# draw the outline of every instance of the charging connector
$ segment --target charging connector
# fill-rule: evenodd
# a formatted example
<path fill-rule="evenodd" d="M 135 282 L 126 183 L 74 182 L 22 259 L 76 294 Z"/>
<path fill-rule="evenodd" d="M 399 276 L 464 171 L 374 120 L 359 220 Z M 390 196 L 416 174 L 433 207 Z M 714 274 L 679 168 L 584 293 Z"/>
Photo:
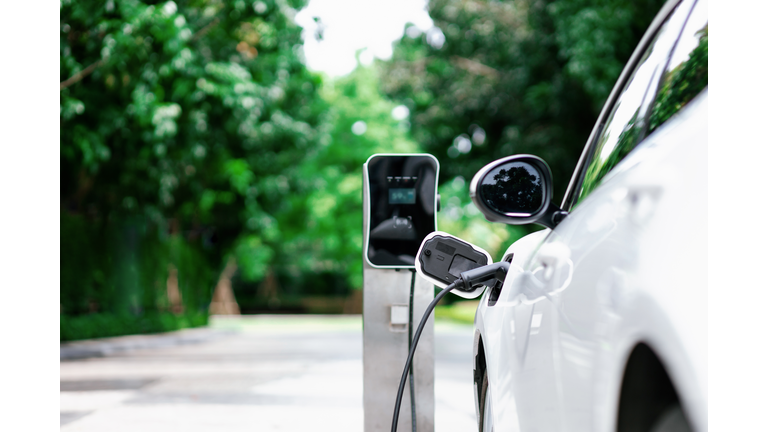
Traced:
<path fill-rule="evenodd" d="M 489 286 L 493 286 L 496 281 L 504 281 L 510 265 L 510 262 L 501 262 L 492 264 L 466 271 L 460 274 L 460 278 L 454 283 L 457 285 L 456 289 L 467 292 L 473 292 L 478 284 Z"/>
<path fill-rule="evenodd" d="M 489 253 L 481 248 L 449 234 L 444 232 L 435 231 L 427 236 L 422 243 L 415 260 L 416 271 L 423 277 L 439 287 L 446 288 L 450 283 L 457 282 L 460 288 L 453 292 L 458 296 L 469 299 L 478 297 L 486 286 L 486 282 L 482 281 L 467 289 L 459 279 L 461 273 L 470 270 L 481 268 L 494 262 Z"/>

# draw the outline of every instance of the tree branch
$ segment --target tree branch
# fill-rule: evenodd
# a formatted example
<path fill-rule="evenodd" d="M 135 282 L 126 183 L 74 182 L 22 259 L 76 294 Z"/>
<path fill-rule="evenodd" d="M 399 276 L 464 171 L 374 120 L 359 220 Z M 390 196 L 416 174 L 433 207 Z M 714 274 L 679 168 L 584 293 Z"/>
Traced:
<path fill-rule="evenodd" d="M 197 40 L 206 34 L 209 30 L 220 22 L 220 19 L 217 17 L 208 24 L 199 30 L 191 37 L 190 42 L 193 42 Z"/>
<path fill-rule="evenodd" d="M 97 68 L 103 64 L 103 60 L 98 60 L 76 74 L 64 81 L 60 83 L 60 91 L 80 81 L 84 78 L 90 74 Z"/>
<path fill-rule="evenodd" d="M 64 81 L 60 83 L 60 91 L 80 81 L 84 78 L 89 75 L 97 68 L 103 64 L 103 60 L 98 60 L 85 68 L 83 70 Z M 205 35 L 209 30 L 220 22 L 220 19 L 217 17 L 208 24 L 199 30 L 191 37 L 191 41 L 194 41 Z"/>
<path fill-rule="evenodd" d="M 455 56 L 451 56 L 452 63 L 456 66 L 469 72 L 476 75 L 480 75 L 490 77 L 497 78 L 501 75 L 499 71 L 493 68 L 473 60 L 453 55 Z"/>

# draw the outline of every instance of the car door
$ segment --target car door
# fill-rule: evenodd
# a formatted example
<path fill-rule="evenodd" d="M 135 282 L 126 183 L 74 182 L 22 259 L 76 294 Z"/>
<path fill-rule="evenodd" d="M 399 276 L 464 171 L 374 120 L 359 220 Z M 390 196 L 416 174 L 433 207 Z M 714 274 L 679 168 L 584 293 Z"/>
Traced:
<path fill-rule="evenodd" d="M 595 410 L 607 409 L 604 401 L 595 399 L 595 386 L 607 385 L 599 374 L 601 351 L 612 349 L 604 345 L 606 333 L 612 324 L 611 295 L 614 290 L 628 288 L 638 263 L 638 245 L 647 228 L 649 209 L 663 189 L 663 179 L 655 178 L 652 169 L 644 166 L 633 150 L 669 116 L 659 112 L 659 104 L 668 92 L 669 77 L 680 67 L 673 55 L 683 33 L 686 43 L 706 32 L 706 0 L 699 0 L 696 13 L 691 13 L 696 0 L 684 0 L 678 4 L 659 25 L 624 80 L 617 85 L 617 96 L 603 111 L 567 194 L 564 208 L 572 208 L 572 212 L 549 235 L 528 263 L 520 280 L 523 300 L 517 308 L 529 318 L 522 329 L 517 323 L 514 331 L 526 333 L 525 345 L 518 348 L 524 359 L 521 373 L 515 384 L 517 394 L 533 396 L 528 407 L 518 407 L 521 430 L 542 430 L 585 431 L 604 430 L 609 426 L 595 423 Z M 632 169 L 642 174 L 617 181 L 615 173 Z"/>

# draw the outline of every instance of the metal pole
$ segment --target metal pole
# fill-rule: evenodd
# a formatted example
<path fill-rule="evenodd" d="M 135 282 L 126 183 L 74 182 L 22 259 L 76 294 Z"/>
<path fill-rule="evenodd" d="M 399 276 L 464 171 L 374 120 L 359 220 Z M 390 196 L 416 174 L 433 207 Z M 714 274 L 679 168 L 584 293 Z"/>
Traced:
<path fill-rule="evenodd" d="M 412 321 L 418 323 L 434 297 L 434 285 L 420 277 L 416 277 L 413 292 L 413 303 L 409 302 L 412 272 L 406 269 L 378 269 L 371 266 L 363 259 L 363 372 L 364 432 L 386 432 L 390 430 L 397 389 L 409 350 L 408 331 L 408 313 L 412 306 Z M 418 432 L 434 432 L 434 318 L 430 317 L 425 327 L 415 354 L 413 364 L 414 383 L 416 398 L 416 425 Z M 398 423 L 398 432 L 411 431 L 412 423 L 410 394 L 406 393 L 401 406 L 410 408 L 402 410 Z M 363 188 L 363 235 L 367 237 L 368 199 L 367 188 Z"/>
<path fill-rule="evenodd" d="M 364 264 L 363 311 L 363 366 L 364 432 L 389 432 L 397 389 L 408 352 L 407 312 L 403 324 L 398 318 L 398 309 L 402 308 L 407 311 L 410 292 L 411 272 L 407 270 L 376 269 Z M 431 316 L 421 336 L 413 362 L 416 403 L 416 424 L 418 432 L 434 432 L 434 320 Z M 434 285 L 417 276 L 414 287 L 413 320 L 418 323 L 430 302 L 434 299 Z M 398 424 L 398 431 L 405 432 L 411 430 L 410 395 L 407 391 L 403 398 L 401 415 Z"/>

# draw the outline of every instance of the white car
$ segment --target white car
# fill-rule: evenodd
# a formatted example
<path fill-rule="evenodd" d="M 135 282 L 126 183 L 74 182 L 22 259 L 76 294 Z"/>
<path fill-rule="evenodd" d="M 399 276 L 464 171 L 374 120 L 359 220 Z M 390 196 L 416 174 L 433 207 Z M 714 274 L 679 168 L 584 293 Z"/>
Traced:
<path fill-rule="evenodd" d="M 560 208 L 551 203 L 552 179 L 545 162 L 535 156 L 517 155 L 495 161 L 477 173 L 470 188 L 474 202 L 490 221 L 514 224 L 537 223 L 548 227 L 511 244 L 503 259 L 511 263 L 507 278 L 484 292 L 475 319 L 475 359 L 476 407 L 481 431 L 707 431 L 707 146 L 708 112 L 707 65 L 708 16 L 706 0 L 668 1 L 658 14 L 626 66 L 603 109 L 580 158 Z"/>

